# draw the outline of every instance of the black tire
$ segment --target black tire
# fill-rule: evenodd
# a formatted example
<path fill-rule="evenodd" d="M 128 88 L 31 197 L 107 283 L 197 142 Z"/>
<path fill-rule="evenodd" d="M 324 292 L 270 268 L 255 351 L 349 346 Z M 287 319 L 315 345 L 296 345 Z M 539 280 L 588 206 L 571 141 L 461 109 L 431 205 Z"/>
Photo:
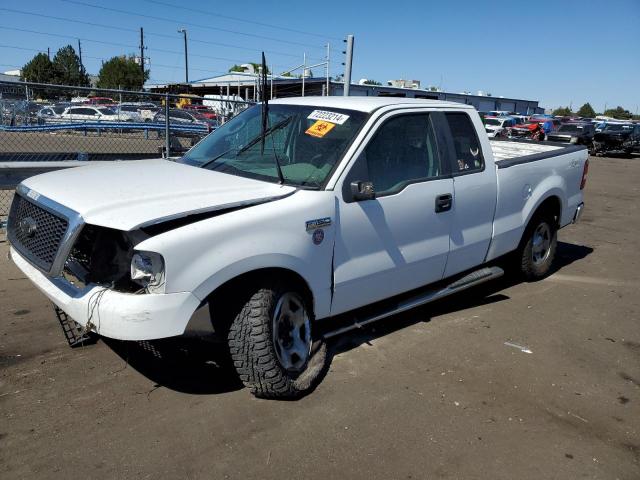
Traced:
<path fill-rule="evenodd" d="M 309 330 L 314 321 L 307 302 L 296 290 L 282 285 L 258 287 L 242 307 L 231 324 L 228 335 L 228 342 L 231 356 L 237 372 L 242 382 L 255 396 L 263 398 L 297 398 L 311 391 L 323 374 L 327 360 L 327 352 L 326 343 L 321 339 L 314 339 L 310 332 L 310 350 L 308 358 L 301 367 L 292 370 L 284 367 L 276 349 L 281 348 L 274 337 L 274 315 L 280 300 L 284 298 L 294 298 L 301 301 L 309 321 Z"/>
<path fill-rule="evenodd" d="M 527 281 L 537 281 L 547 276 L 550 272 L 555 257 L 557 245 L 557 223 L 553 216 L 545 215 L 536 215 L 530 222 L 526 229 L 520 246 L 518 252 L 519 268 L 521 276 Z M 548 240 L 548 246 L 542 253 L 540 250 L 540 238 Z"/>

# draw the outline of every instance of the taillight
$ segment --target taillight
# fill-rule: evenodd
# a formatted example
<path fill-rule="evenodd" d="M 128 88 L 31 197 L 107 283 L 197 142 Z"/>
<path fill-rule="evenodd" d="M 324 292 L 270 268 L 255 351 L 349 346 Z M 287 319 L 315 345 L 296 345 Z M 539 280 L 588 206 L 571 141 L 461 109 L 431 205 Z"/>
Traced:
<path fill-rule="evenodd" d="M 588 172 L 589 166 L 589 162 L 588 158 L 585 162 L 580 186 L 580 190 L 584 189 L 585 185 L 586 185 Z"/>

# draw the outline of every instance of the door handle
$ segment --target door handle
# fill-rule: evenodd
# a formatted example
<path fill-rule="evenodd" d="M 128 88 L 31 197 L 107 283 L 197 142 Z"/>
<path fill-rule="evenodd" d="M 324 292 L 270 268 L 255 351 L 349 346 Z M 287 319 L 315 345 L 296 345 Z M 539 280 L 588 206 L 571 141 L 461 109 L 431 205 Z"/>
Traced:
<path fill-rule="evenodd" d="M 438 195 L 435 200 L 435 212 L 438 213 L 448 211 L 452 208 L 452 194 L 448 193 L 446 194 Z"/>

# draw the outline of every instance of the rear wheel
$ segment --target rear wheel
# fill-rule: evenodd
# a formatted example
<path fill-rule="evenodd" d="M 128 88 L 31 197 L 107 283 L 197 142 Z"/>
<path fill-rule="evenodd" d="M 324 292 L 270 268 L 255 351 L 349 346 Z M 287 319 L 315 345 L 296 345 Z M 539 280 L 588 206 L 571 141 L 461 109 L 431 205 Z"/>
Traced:
<path fill-rule="evenodd" d="M 533 281 L 541 279 L 548 275 L 554 260 L 557 246 L 557 225 L 555 219 L 551 216 L 541 215 L 534 217 L 527 228 L 521 245 L 519 250 L 520 268 L 520 272 L 525 279 L 529 281 Z"/>
<path fill-rule="evenodd" d="M 312 330 L 313 318 L 303 295 L 286 285 L 273 287 L 267 286 L 256 289 L 234 320 L 229 330 L 228 339 L 230 351 L 235 367 L 244 385 L 249 388 L 254 395 L 265 398 L 293 398 L 298 397 L 310 391 L 319 379 L 325 367 L 327 355 L 325 341 L 314 338 Z"/>

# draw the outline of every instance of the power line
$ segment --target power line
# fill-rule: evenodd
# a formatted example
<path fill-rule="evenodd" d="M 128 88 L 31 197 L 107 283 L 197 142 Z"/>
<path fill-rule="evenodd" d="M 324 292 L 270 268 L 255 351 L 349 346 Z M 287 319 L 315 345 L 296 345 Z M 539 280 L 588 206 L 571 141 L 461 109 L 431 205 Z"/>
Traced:
<path fill-rule="evenodd" d="M 138 33 L 138 30 L 129 28 L 92 22 L 49 15 L 0 7 L 0 11 L 3 11 L 25 15 L 71 23 L 79 24 L 121 31 Z M 191 42 L 237 49 L 256 52 L 258 53 L 262 51 L 258 49 L 228 44 L 219 42 L 215 42 L 196 39 L 190 39 Z M 271 50 L 264 50 L 267 54 L 285 56 L 299 59 L 300 55 Z M 163 38 L 175 39 L 174 35 L 146 31 L 145 35 L 153 36 Z M 38 33 L 44 35 L 58 36 L 58 35 L 41 32 L 30 31 L 24 30 L 30 33 Z M 112 42 L 107 42 L 95 40 L 90 40 L 95 43 L 116 44 Z M 20 29 L 9 27 L 2 27 L 7 29 L 11 28 L 20 31 Z M 71 36 L 68 38 L 77 38 Z M 120 45 L 130 47 L 129 45 Z"/>
<path fill-rule="evenodd" d="M 25 33 L 36 34 L 61 38 L 69 38 L 78 39 L 84 42 L 94 43 L 106 45 L 116 46 L 134 49 L 139 49 L 139 45 L 122 44 L 122 43 L 104 41 L 67 35 L 57 34 L 44 32 L 33 30 L 8 27 L 0 25 L 0 29 L 3 29 L 22 32 Z M 204 55 L 191 53 L 190 56 L 214 60 L 226 61 L 234 63 L 246 63 L 246 60 L 233 59 L 229 58 Z M 146 46 L 145 49 L 161 53 L 165 53 L 182 55 L 183 52 Z M 281 64 L 273 66 L 284 67 L 284 65 Z M 171 35 L 170 38 L 175 39 Z M 146 32 L 147 36 L 150 33 Z"/>
<path fill-rule="evenodd" d="M 0 48 L 6 48 L 19 50 L 36 52 L 41 53 L 46 53 L 46 50 L 37 49 L 18 46 L 10 45 L 0 44 Z M 85 55 L 84 58 L 86 58 L 98 60 L 105 60 L 101 57 L 99 57 L 87 56 Z"/>
<path fill-rule="evenodd" d="M 169 22 L 174 25 L 178 23 L 183 25 L 210 30 L 219 31 L 226 33 L 245 36 L 255 38 L 311 48 L 324 48 L 314 45 L 286 40 L 238 31 L 189 22 L 182 21 L 178 22 L 174 19 L 164 17 L 160 17 L 146 14 L 142 14 L 134 12 L 81 2 L 76 0 L 59 0 L 63 2 L 87 7 L 111 12 L 140 17 L 147 19 L 151 19 L 160 21 Z"/>
<path fill-rule="evenodd" d="M 70 38 L 77 39 L 78 36 L 57 34 L 25 29 L 4 26 L 0 25 L 0 29 L 16 31 L 26 33 L 36 34 L 49 36 L 61 38 Z M 112 42 L 91 39 L 85 38 L 79 38 L 84 42 L 95 43 L 107 45 L 118 46 L 130 48 L 137 48 L 137 46 Z"/>
<path fill-rule="evenodd" d="M 176 5 L 156 0 L 142 0 L 151 3 L 161 5 L 185 11 L 190 11 L 195 13 L 204 14 L 209 16 L 221 18 L 245 23 L 255 25 L 267 27 L 281 30 L 299 34 L 317 37 L 325 39 L 341 40 L 340 38 L 327 36 L 327 35 L 299 30 L 281 26 L 230 16 L 223 15 L 197 9 L 184 7 L 180 5 Z"/>
<path fill-rule="evenodd" d="M 6 11 L 8 12 L 21 14 L 56 20 L 82 24 L 92 26 L 94 26 L 111 29 L 122 31 L 136 32 L 138 30 L 121 27 L 112 26 L 96 23 L 77 20 L 73 20 L 61 17 L 17 10 L 1 7 L 0 8 L 1 11 Z"/>

